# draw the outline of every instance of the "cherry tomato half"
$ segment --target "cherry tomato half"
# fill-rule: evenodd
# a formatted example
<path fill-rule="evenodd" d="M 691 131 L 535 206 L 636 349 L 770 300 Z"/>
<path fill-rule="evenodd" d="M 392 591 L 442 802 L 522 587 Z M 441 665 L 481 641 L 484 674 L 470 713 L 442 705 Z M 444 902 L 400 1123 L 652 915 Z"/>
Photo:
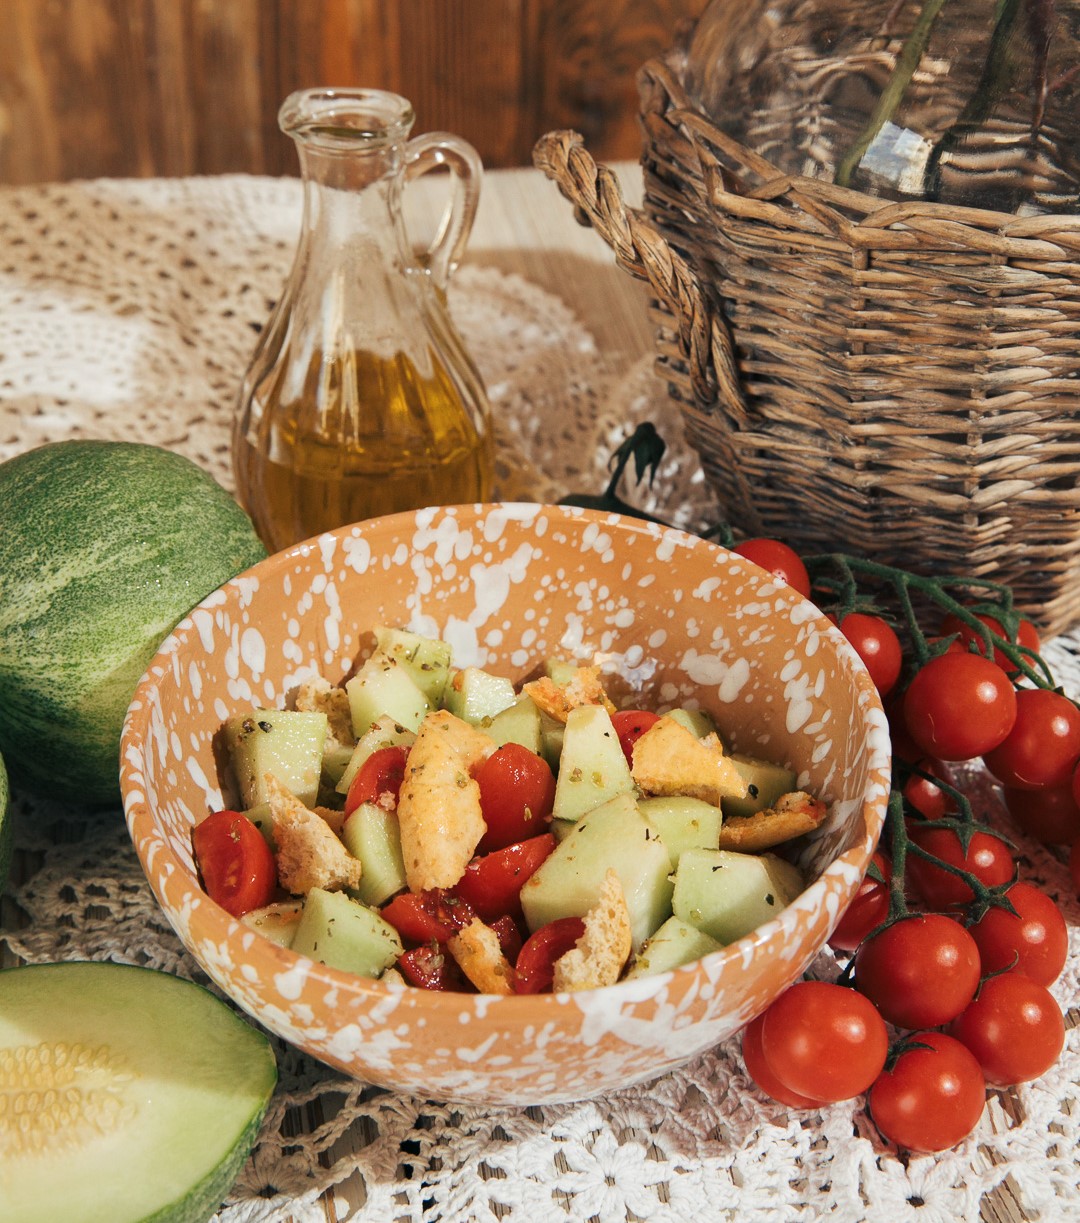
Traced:
<path fill-rule="evenodd" d="M 391 810 L 396 809 L 399 793 L 404 778 L 408 749 L 402 746 L 390 746 L 375 750 L 358 770 L 349 787 L 344 806 L 344 814 L 348 815 L 363 803 L 374 803 Z"/>
<path fill-rule="evenodd" d="M 467 988 L 468 984 L 453 958 L 437 943 L 426 943 L 405 951 L 397 958 L 397 967 L 409 983 L 419 988 L 437 991 L 448 991 L 461 992 Z"/>
<path fill-rule="evenodd" d="M 913 1152 L 937 1152 L 955 1146 L 974 1130 L 982 1114 L 986 1097 L 985 1080 L 975 1056 L 959 1041 L 943 1032 L 926 1031 L 915 1033 L 892 1067 L 884 1072 L 869 1090 L 868 1105 L 873 1121 L 886 1140 Z"/>
<path fill-rule="evenodd" d="M 515 992 L 519 994 L 532 994 L 551 991 L 552 986 L 554 963 L 566 952 L 572 949 L 584 933 L 584 921 L 578 917 L 568 917 L 555 920 L 539 928 L 526 939 L 518 956 L 515 968 Z"/>
<path fill-rule="evenodd" d="M 847 987 L 821 981 L 801 981 L 788 988 L 765 1010 L 761 1032 L 761 1051 L 770 1071 L 783 1086 L 801 1096 L 827 1102 L 849 1099 L 864 1092 L 881 1073 L 888 1051 L 888 1035 L 881 1015 L 866 997 Z"/>
<path fill-rule="evenodd" d="M 780 541 L 769 538 L 753 538 L 738 544 L 733 551 L 781 579 L 803 596 L 809 597 L 811 590 L 811 582 L 803 561 L 793 549 Z"/>
<path fill-rule="evenodd" d="M 890 625 L 878 616 L 861 613 L 851 613 L 838 623 L 840 630 L 858 654 L 866 667 L 880 696 L 884 697 L 893 689 L 899 678 L 902 666 L 902 648 L 899 638 Z"/>
<path fill-rule="evenodd" d="M 380 914 L 407 942 L 422 943 L 444 943 L 471 921 L 475 915 L 471 907 L 465 900 L 442 888 L 434 888 L 418 892 L 404 892 L 396 896 L 380 909 Z"/>
<path fill-rule="evenodd" d="M 745 1027 L 742 1034 L 742 1054 L 747 1073 L 759 1089 L 772 1099 L 787 1106 L 797 1108 L 819 1108 L 823 1102 L 799 1094 L 788 1089 L 773 1073 L 769 1067 L 761 1048 L 761 1033 L 765 1014 L 761 1014 Z"/>
<path fill-rule="evenodd" d="M 481 809 L 486 827 L 477 849 L 482 854 L 524 841 L 544 832 L 550 821 L 555 795 L 555 779 L 546 761 L 521 744 L 508 742 L 495 750 L 476 771 L 475 780 L 479 788 Z"/>
<path fill-rule="evenodd" d="M 476 915 L 490 924 L 502 915 L 521 916 L 520 890 L 523 885 L 555 848 L 555 837 L 547 833 L 472 859 L 453 891 L 471 906 Z"/>
<path fill-rule="evenodd" d="M 1000 906 L 992 907 L 968 929 L 978 946 L 983 976 L 1007 969 L 1023 974 L 1045 986 L 1051 985 L 1061 973 L 1068 954 L 1068 929 L 1061 911 L 1053 899 L 1040 889 L 1025 881 L 1017 881 L 1003 893 L 1015 910 L 1015 914 Z"/>
<path fill-rule="evenodd" d="M 853 899 L 841 917 L 829 941 L 830 946 L 839 951 L 854 951 L 862 941 L 889 916 L 889 888 L 892 874 L 891 861 L 879 852 L 874 852 L 871 861 L 872 865 L 882 877 L 878 881 L 868 870 Z"/>
<path fill-rule="evenodd" d="M 976 997 L 950 1026 L 949 1031 L 974 1054 L 988 1083 L 1003 1088 L 1039 1078 L 1057 1061 L 1064 1044 L 1065 1032 L 1063 1016 L 1057 1003 L 1046 987 L 1019 973 L 1008 972 L 986 979 Z"/>
<path fill-rule="evenodd" d="M 1008 845 L 993 832 L 975 831 L 971 836 L 965 851 L 957 832 L 950 828 L 912 826 L 909 830 L 910 842 L 951 866 L 964 870 L 989 887 L 1007 883 L 1016 876 L 1017 863 Z M 906 860 L 906 877 L 913 890 L 930 908 L 941 909 L 966 903 L 973 898 L 973 891 L 966 881 L 945 868 L 923 858 L 916 853 L 910 851 Z"/>
<path fill-rule="evenodd" d="M 854 976 L 856 988 L 872 1001 L 886 1021 L 903 1028 L 937 1027 L 954 1019 L 972 999 L 980 979 L 980 959 L 974 939 L 957 920 L 942 914 L 917 914 L 898 920 L 862 943 L 855 955 Z"/>
<path fill-rule="evenodd" d="M 932 659 L 917 672 L 905 693 L 904 712 L 909 732 L 925 753 L 945 761 L 969 760 L 987 754 L 1000 744 L 1011 730 L 1016 718 L 1016 692 L 1007 675 L 990 660 L 974 654 L 948 653 Z"/>
<path fill-rule="evenodd" d="M 272 902 L 277 888 L 277 873 L 273 853 L 259 829 L 244 814 L 231 810 L 218 810 L 196 825 L 192 834 L 193 850 L 204 888 L 211 899 L 235 918 Z"/>
<path fill-rule="evenodd" d="M 1016 789 L 1035 789 L 1070 785 L 1080 754 L 1080 709 L 1061 693 L 1044 689 L 1022 689 L 1016 695 L 1016 722 L 1003 741 L 983 757 L 985 765 L 1003 785 Z"/>
<path fill-rule="evenodd" d="M 659 715 L 650 710 L 621 710 L 613 714 L 611 719 L 628 765 L 633 768 L 633 747 L 637 740 L 659 720 Z"/>

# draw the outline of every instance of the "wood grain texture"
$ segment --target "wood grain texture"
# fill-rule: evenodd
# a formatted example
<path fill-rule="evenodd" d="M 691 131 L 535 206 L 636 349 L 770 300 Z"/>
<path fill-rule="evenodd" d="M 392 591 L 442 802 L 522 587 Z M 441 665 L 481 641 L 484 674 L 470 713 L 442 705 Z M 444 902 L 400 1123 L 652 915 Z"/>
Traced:
<path fill-rule="evenodd" d="M 0 182 L 25 183 L 102 176 L 134 177 L 237 172 L 280 174 L 296 170 L 292 146 L 277 128 L 277 108 L 291 90 L 319 85 L 364 85 L 395 90 L 410 98 L 417 112 L 416 130 L 452 130 L 473 142 L 488 167 L 527 166 L 537 137 L 554 127 L 577 127 L 600 159 L 637 158 L 640 149 L 635 73 L 648 58 L 670 45 L 677 25 L 700 12 L 705 0 L 0 0 Z"/>

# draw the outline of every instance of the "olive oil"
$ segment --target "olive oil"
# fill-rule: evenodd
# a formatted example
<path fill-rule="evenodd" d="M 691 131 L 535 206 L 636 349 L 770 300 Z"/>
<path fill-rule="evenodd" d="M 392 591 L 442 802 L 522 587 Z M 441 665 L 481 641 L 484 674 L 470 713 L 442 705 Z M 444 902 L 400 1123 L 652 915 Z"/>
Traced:
<path fill-rule="evenodd" d="M 324 531 L 377 516 L 432 505 L 466 503 L 490 498 L 494 453 L 489 431 L 480 427 L 442 362 L 429 350 L 428 368 L 422 373 L 404 353 L 386 359 L 367 352 L 351 352 L 332 361 L 315 353 L 297 399 L 283 400 L 283 377 L 253 389 L 249 412 L 234 440 L 234 467 L 242 501 L 267 549 L 274 551 Z"/>

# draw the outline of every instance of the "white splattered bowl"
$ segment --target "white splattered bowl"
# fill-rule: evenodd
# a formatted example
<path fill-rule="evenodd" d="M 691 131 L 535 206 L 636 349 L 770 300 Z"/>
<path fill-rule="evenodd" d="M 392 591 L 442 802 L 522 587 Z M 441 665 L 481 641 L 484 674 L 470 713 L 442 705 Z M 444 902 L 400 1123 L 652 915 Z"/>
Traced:
<path fill-rule="evenodd" d="M 123 734 L 121 780 L 128 826 L 147 878 L 181 939 L 214 982 L 267 1028 L 331 1066 L 365 1081 L 430 1099 L 520 1105 L 586 1098 L 660 1075 L 737 1031 L 801 973 L 822 947 L 864 873 L 884 816 L 890 778 L 886 720 L 869 676 L 848 644 L 814 606 L 747 561 L 697 537 L 649 523 L 572 508 L 526 504 L 426 509 L 347 527 L 272 556 L 208 597 L 167 639 L 135 693 Z M 829 803 L 829 818 L 800 855 L 812 883 L 795 902 L 742 940 L 685 968 L 595 991 L 505 998 L 396 988 L 322 966 L 254 933 L 204 896 L 193 864 L 189 833 L 197 817 L 228 802 L 213 739 L 227 717 L 251 707 L 281 705 L 298 682 L 316 672 L 338 681 L 348 672 L 367 632 L 378 622 L 404 626 L 451 641 L 457 665 L 478 664 L 520 680 L 548 654 L 601 661 L 617 692 L 637 691 L 636 703 L 660 709 L 695 700 L 713 715 L 734 747 L 792 765 L 804 785 Z"/>

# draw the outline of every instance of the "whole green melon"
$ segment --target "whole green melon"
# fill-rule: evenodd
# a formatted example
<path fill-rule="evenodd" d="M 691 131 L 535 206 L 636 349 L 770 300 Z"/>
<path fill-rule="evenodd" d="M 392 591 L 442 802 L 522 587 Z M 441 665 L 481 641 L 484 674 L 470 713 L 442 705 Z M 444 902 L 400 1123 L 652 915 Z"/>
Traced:
<path fill-rule="evenodd" d="M 47 794 L 98 806 L 118 799 L 119 744 L 124 715 L 136 685 L 163 638 L 209 592 L 267 555 L 248 518 L 229 494 L 196 464 L 178 454 L 146 444 L 99 441 L 70 441 L 45 445 L 0 464 L 0 746 L 13 782 Z"/>

